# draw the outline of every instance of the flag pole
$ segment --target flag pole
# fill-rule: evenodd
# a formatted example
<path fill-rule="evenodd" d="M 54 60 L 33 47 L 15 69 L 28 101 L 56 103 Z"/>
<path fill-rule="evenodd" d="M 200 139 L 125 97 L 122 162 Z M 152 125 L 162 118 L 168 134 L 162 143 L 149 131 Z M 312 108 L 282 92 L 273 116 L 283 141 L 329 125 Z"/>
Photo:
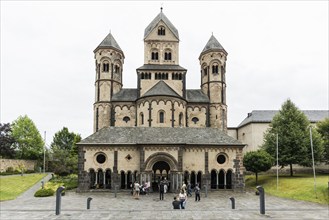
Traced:
<path fill-rule="evenodd" d="M 276 190 L 278 190 L 278 180 L 279 182 L 278 173 L 279 166 L 278 161 L 278 132 L 276 135 L 276 157 L 277 169 L 276 170 L 277 174 L 276 172 L 277 176 L 277 181 Z"/>
<path fill-rule="evenodd" d="M 44 147 L 43 151 L 44 149 L 43 156 L 43 172 L 45 175 L 45 155 L 46 141 L 46 131 L 44 131 Z"/>
<path fill-rule="evenodd" d="M 310 125 L 309 129 L 310 127 L 310 142 L 311 146 L 312 158 L 313 171 L 314 177 L 314 189 L 316 197 L 317 199 L 316 186 L 316 176 L 315 172 L 314 157 L 313 145 L 312 134 L 312 128 Z"/>

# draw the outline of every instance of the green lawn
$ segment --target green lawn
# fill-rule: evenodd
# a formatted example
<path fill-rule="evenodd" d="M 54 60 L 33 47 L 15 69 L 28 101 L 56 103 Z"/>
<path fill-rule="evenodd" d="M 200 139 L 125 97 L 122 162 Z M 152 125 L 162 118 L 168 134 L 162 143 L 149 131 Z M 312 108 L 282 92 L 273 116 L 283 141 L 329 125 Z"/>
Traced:
<path fill-rule="evenodd" d="M 43 178 L 47 174 L 27 174 L 29 175 L 18 176 L 20 175 L 10 176 L 0 178 L 0 201 L 6 200 L 10 200 L 14 199 L 21 194 L 31 187 Z"/>
<path fill-rule="evenodd" d="M 316 194 L 314 188 L 314 176 L 310 174 L 311 175 L 300 175 L 296 174 L 296 175 L 292 177 L 285 175 L 279 175 L 279 179 L 278 190 L 277 189 L 277 180 L 276 175 L 258 175 L 258 184 L 256 185 L 254 175 L 246 175 L 246 187 L 256 190 L 255 186 L 260 185 L 264 187 L 265 193 L 276 196 L 280 197 L 313 202 L 324 204 L 329 204 L 329 191 L 328 187 L 329 175 L 316 175 Z"/>

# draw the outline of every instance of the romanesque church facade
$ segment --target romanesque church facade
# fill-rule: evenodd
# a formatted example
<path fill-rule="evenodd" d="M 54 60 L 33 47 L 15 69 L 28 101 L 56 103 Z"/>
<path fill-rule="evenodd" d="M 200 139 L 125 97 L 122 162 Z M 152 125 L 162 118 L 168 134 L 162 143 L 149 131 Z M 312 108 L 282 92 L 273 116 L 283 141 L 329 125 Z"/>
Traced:
<path fill-rule="evenodd" d="M 179 65 L 179 32 L 161 10 L 161 11 L 146 28 L 144 32 L 144 64 L 136 69 L 137 77 L 137 89 L 124 89 L 122 82 L 124 61 L 125 55 L 110 32 L 94 51 L 96 68 L 95 79 L 94 127 L 94 133 L 79 143 L 79 191 L 87 191 L 91 189 L 114 189 L 114 185 L 122 189 L 129 189 L 132 182 L 137 181 L 141 183 L 149 181 L 155 191 L 158 181 L 165 177 L 170 183 L 170 191 L 177 191 L 183 183 L 190 182 L 193 186 L 197 183 L 212 189 L 239 189 L 244 188 L 242 156 L 242 152 L 244 145 L 227 135 L 226 82 L 225 78 L 227 53 L 215 37 L 212 35 L 199 55 L 201 84 L 199 89 L 186 89 L 187 69 Z"/>

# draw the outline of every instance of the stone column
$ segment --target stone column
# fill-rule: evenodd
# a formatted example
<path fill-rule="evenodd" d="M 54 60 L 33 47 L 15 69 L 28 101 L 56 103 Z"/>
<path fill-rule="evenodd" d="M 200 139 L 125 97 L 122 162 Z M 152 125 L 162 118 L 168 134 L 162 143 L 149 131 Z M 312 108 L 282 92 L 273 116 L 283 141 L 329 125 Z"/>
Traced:
<path fill-rule="evenodd" d="M 106 189 L 106 177 L 105 179 L 106 175 L 106 172 L 103 172 L 103 188 Z"/>
<path fill-rule="evenodd" d="M 128 183 L 127 181 L 128 177 L 127 179 L 128 175 L 127 173 L 123 174 L 125 175 L 125 189 L 127 189 Z"/>
<path fill-rule="evenodd" d="M 216 170 L 216 189 L 220 188 L 219 187 L 219 174 Z"/>

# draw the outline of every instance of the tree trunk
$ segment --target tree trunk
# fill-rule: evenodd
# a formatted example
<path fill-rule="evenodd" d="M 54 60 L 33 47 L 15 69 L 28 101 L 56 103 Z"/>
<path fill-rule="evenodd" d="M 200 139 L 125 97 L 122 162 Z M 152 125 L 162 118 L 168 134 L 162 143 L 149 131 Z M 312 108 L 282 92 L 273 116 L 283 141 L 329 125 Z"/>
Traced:
<path fill-rule="evenodd" d="M 292 163 L 290 163 L 290 176 L 294 176 L 293 175 Z"/>
<path fill-rule="evenodd" d="M 256 177 L 256 186 L 258 183 L 258 172 L 255 173 Z"/>

